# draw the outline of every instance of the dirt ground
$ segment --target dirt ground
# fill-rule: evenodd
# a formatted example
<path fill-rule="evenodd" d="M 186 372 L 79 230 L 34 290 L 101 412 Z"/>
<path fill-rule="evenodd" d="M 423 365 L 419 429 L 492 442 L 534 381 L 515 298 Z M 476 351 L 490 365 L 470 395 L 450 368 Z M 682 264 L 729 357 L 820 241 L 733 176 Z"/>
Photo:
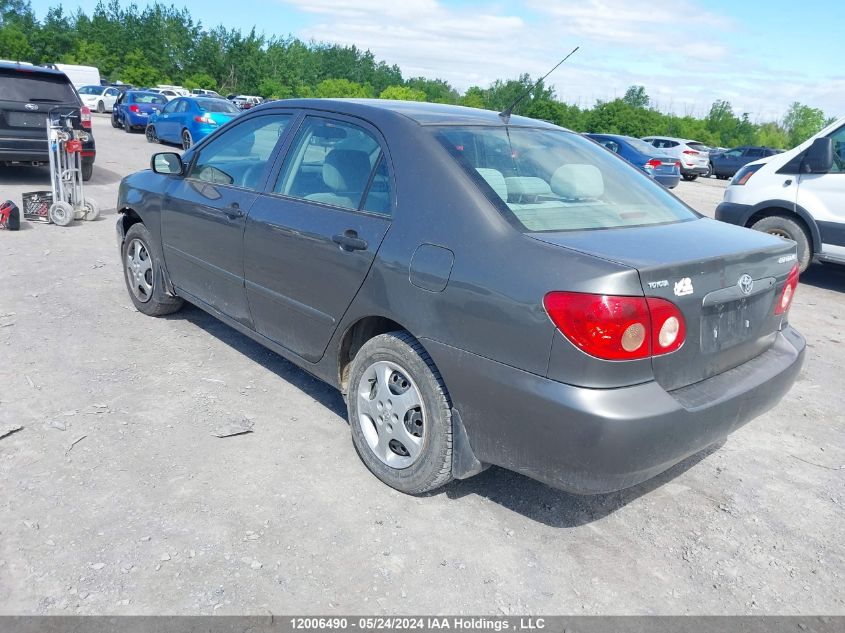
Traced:
<path fill-rule="evenodd" d="M 95 116 L 98 158 L 89 192 L 107 210 L 101 220 L 64 227 L 30 224 L 18 233 L 0 233 L 0 428 L 23 426 L 0 442 L 0 614 L 355 614 L 362 613 L 585 614 L 845 614 L 845 378 L 845 269 L 815 265 L 803 277 L 790 318 L 810 344 L 804 372 L 781 404 L 711 449 L 628 491 L 593 497 L 573 497 L 497 467 L 424 498 L 405 497 L 375 480 L 355 456 L 340 394 L 194 307 L 160 320 L 136 313 L 125 290 L 114 235 L 116 190 L 121 176 L 146 166 L 153 150 L 140 134 L 128 135 Z M 0 168 L 0 197 L 20 201 L 20 192 L 49 187 L 46 169 Z M 678 186 L 677 195 L 711 216 L 725 183 L 701 178 Z M 254 433 L 220 439 L 210 433 L 222 424 L 245 419 L 254 423 Z"/>

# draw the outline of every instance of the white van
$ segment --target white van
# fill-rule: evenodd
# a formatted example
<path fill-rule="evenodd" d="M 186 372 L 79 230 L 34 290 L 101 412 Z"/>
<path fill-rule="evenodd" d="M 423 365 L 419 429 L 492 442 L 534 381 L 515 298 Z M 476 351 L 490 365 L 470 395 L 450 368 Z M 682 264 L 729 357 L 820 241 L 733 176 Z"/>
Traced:
<path fill-rule="evenodd" d="M 716 218 L 722 221 L 756 229 L 796 241 L 798 249 L 798 261 L 801 271 L 805 270 L 812 260 L 845 264 L 845 118 L 841 118 L 792 150 L 747 164 L 736 173 L 725 192 L 723 202 L 716 208 Z"/>
<path fill-rule="evenodd" d="M 100 85 L 101 81 L 100 74 L 98 68 L 92 66 L 88 66 L 68 64 L 60 64 L 46 64 L 45 66 L 59 70 L 65 73 L 73 85 L 77 90 L 82 87 L 90 85 Z"/>

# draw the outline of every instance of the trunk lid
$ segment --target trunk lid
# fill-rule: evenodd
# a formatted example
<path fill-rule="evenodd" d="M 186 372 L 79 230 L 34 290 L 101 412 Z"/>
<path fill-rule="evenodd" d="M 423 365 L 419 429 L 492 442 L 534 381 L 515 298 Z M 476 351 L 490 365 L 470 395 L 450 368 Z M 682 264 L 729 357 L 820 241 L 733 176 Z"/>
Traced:
<path fill-rule="evenodd" d="M 677 351 L 651 358 L 655 379 L 667 390 L 676 389 L 708 378 L 742 364 L 764 352 L 772 345 L 785 315 L 775 315 L 774 310 L 787 276 L 796 262 L 796 244 L 762 233 L 704 218 L 692 221 L 646 227 L 531 234 L 533 238 L 633 267 L 638 271 L 644 295 L 668 299 L 682 311 L 686 324 L 685 344 Z M 739 284 L 746 274 L 753 282 L 749 292 L 745 293 Z"/>

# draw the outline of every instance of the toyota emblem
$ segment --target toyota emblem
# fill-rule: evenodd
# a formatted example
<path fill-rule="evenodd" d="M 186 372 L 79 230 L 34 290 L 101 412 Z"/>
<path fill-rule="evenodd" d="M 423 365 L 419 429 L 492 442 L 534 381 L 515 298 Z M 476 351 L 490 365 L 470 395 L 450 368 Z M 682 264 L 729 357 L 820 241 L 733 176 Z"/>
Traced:
<path fill-rule="evenodd" d="M 744 274 L 739 278 L 738 285 L 742 293 L 746 295 L 750 294 L 753 290 L 754 282 L 751 276 L 747 274 Z"/>

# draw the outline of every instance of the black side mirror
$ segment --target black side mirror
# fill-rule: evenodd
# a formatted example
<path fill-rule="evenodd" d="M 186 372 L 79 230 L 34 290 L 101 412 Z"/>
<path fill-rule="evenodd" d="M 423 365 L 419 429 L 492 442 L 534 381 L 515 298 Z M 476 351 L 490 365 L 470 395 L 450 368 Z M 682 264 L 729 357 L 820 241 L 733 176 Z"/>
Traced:
<path fill-rule="evenodd" d="M 803 173 L 821 174 L 829 172 L 833 165 L 833 146 L 832 139 L 828 137 L 822 137 L 815 140 L 805 152 L 802 162 L 802 169 Z"/>
<path fill-rule="evenodd" d="M 171 175 L 181 175 L 184 169 L 182 160 L 179 154 L 174 152 L 155 153 L 151 159 L 151 168 L 156 174 Z"/>

